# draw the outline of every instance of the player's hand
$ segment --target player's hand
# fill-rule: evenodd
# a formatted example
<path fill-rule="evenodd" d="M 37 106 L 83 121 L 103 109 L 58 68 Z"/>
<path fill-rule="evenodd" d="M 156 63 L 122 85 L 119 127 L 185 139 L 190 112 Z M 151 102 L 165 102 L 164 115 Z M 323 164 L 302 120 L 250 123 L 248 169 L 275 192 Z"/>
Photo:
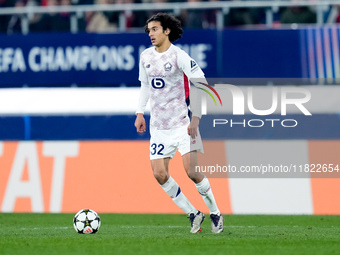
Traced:
<path fill-rule="evenodd" d="M 144 117 L 142 113 L 138 113 L 135 121 L 135 126 L 138 133 L 142 133 L 146 131 L 146 123 Z"/>
<path fill-rule="evenodd" d="M 197 131 L 199 123 L 199 117 L 193 116 L 191 121 L 188 127 L 188 133 L 192 138 L 193 140 L 197 135 Z"/>

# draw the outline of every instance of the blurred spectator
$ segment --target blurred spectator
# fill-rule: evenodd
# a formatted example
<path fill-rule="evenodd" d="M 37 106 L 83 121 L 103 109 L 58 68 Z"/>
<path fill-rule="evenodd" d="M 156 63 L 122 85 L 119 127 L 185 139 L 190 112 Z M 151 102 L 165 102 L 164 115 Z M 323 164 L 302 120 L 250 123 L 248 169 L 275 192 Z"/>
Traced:
<path fill-rule="evenodd" d="M 235 26 L 246 25 L 255 24 L 259 23 L 259 14 L 258 9 L 254 8 L 231 8 L 228 14 L 226 15 L 225 20 L 225 26 Z"/>
<path fill-rule="evenodd" d="M 35 14 L 29 13 L 28 16 L 29 21 L 29 25 L 31 28 L 31 24 L 36 24 L 34 23 L 39 22 L 43 14 L 39 13 L 33 13 Z M 42 4 L 44 2 L 37 0 L 29 0 L 26 5 L 27 6 L 38 6 Z"/>
<path fill-rule="evenodd" d="M 125 22 L 125 27 L 128 28 L 140 27 L 144 27 L 145 23 L 148 18 L 148 16 L 147 12 L 143 11 L 137 11 L 133 12 L 132 10 L 127 10 L 122 12 L 123 16 L 124 14 Z M 115 4 L 127 4 L 140 3 L 140 1 L 128 0 L 116 0 Z M 118 19 L 119 19 L 119 17 L 115 17 Z"/>
<path fill-rule="evenodd" d="M 293 6 L 295 7 L 287 7 L 282 13 L 281 17 L 280 22 L 284 24 L 289 24 L 296 23 L 300 24 L 311 23 L 315 23 L 316 21 L 316 14 L 313 12 L 307 7 Z"/>
<path fill-rule="evenodd" d="M 94 12 L 88 12 L 90 13 L 86 13 L 86 18 L 87 22 L 86 31 L 89 32 L 113 32 L 117 30 L 117 25 L 115 24 L 110 23 L 109 18 L 112 13 Z M 103 5 L 113 3 L 108 0 L 96 0 L 94 4 L 101 4 Z"/>
<path fill-rule="evenodd" d="M 340 12 L 339 11 L 340 7 L 338 7 L 338 11 L 335 21 L 335 23 L 340 23 L 340 13 L 339 15 Z"/>
<path fill-rule="evenodd" d="M 209 9 L 205 11 L 205 18 L 203 26 L 205 28 L 212 28 L 210 29 L 216 28 L 217 19 L 217 15 L 218 11 L 217 9 Z M 209 2 L 213 2 L 218 1 L 220 0 L 209 0 Z"/>
<path fill-rule="evenodd" d="M 93 0 L 75 0 L 74 2 L 75 4 L 84 5 L 90 5 L 95 3 L 95 1 Z"/>
<path fill-rule="evenodd" d="M 163 13 L 170 12 L 171 12 L 171 10 L 157 9 L 159 10 L 155 9 L 157 10 L 151 10 L 147 12 L 146 13 L 147 19 L 151 17 L 151 16 L 160 12 L 165 12 Z M 142 0 L 143 3 L 147 3 L 146 2 L 150 3 L 159 4 L 171 2 L 174 2 L 174 0 Z M 143 27 L 145 25 L 145 21 L 144 23 Z M 181 2 L 183 2 L 182 0 Z"/>
<path fill-rule="evenodd" d="M 204 23 L 206 23 L 205 10 L 199 9 L 189 9 L 187 10 L 182 10 L 179 17 L 178 17 L 181 21 L 182 25 L 184 28 L 197 29 L 204 28 Z M 187 0 L 187 2 L 189 2 L 193 4 L 196 3 L 202 2 L 202 0 Z"/>
<path fill-rule="evenodd" d="M 67 12 L 63 13 L 61 13 L 53 16 L 52 23 L 52 30 L 55 31 L 70 31 L 70 22 L 71 14 Z M 59 5 L 63 6 L 67 6 L 71 5 L 71 0 L 60 0 Z"/>
<path fill-rule="evenodd" d="M 198 28 L 202 29 L 211 28 L 216 28 L 218 10 L 214 9 L 193 9 L 189 10 L 182 10 L 179 18 L 182 22 L 184 28 Z M 255 24 L 259 23 L 260 15 L 258 9 L 254 8 L 251 9 L 247 8 L 240 8 L 236 9 L 232 7 L 229 12 L 225 17 L 224 26 L 237 26 L 242 25 Z M 187 0 L 187 2 L 198 3 L 204 0 Z M 217 0 L 205 0 L 210 2 L 219 1 Z M 238 0 L 232 0 L 235 1 L 240 1 Z"/>
<path fill-rule="evenodd" d="M 37 14 L 29 13 L 27 14 L 16 14 L 8 17 L 8 21 L 4 24 L 6 24 L 6 29 L 5 31 L 9 34 L 18 33 L 22 33 L 22 17 L 27 17 L 27 21 L 30 23 L 34 23 L 41 19 L 41 14 Z M 38 6 L 42 3 L 38 0 L 15 0 L 14 3 L 14 7 Z M 5 1 L 6 3 L 12 1 Z M 5 6 L 8 7 L 12 7 L 10 6 Z"/>
<path fill-rule="evenodd" d="M 33 32 L 42 32 L 51 31 L 52 27 L 52 23 L 54 16 L 58 15 L 55 13 L 45 13 L 40 16 L 40 19 L 36 20 L 36 21 L 31 23 L 30 26 L 30 31 Z M 59 5 L 57 0 L 48 0 L 47 2 L 47 6 L 51 6 L 50 7 Z"/>
<path fill-rule="evenodd" d="M 33 32 L 47 32 L 51 31 L 70 32 L 71 20 L 71 14 L 67 12 L 65 13 L 49 13 L 43 14 L 39 20 L 35 22 L 30 24 L 30 31 Z M 67 5 L 71 5 L 71 0 L 49 0 L 48 2 L 48 6 Z M 85 19 L 86 18 L 78 18 L 78 31 L 84 31 L 86 26 Z"/>
<path fill-rule="evenodd" d="M 7 28 L 7 32 L 8 34 L 21 33 L 21 19 L 22 15 L 20 14 L 16 14 L 11 16 L 8 22 Z M 26 6 L 26 1 L 24 0 L 16 0 L 15 3 L 14 7 L 22 7 Z"/>
<path fill-rule="evenodd" d="M 7 15 L 1 15 L 0 18 L 0 33 L 6 33 L 7 31 L 8 22 L 11 17 Z M 13 0 L 0 0 L 0 8 L 7 7 L 13 7 L 15 5 L 15 1 Z"/>
<path fill-rule="evenodd" d="M 325 21 L 327 24 L 340 23 L 340 5 L 334 5 L 333 7 L 332 5 L 328 11 L 327 13 L 326 11 Z"/>

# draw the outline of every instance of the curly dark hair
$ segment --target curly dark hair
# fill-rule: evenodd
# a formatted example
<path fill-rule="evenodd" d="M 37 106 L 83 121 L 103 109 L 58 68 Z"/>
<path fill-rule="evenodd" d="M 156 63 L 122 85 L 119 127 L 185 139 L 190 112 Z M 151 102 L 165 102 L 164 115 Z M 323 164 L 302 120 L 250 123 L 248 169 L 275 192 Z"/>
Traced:
<path fill-rule="evenodd" d="M 148 27 L 148 23 L 152 22 L 153 21 L 159 21 L 164 30 L 168 29 L 168 27 L 170 31 L 169 38 L 170 42 L 176 41 L 182 37 L 183 31 L 180 20 L 179 20 L 172 15 L 167 13 L 157 13 L 151 17 L 146 21 L 146 25 L 144 27 L 145 33 L 149 33 Z"/>

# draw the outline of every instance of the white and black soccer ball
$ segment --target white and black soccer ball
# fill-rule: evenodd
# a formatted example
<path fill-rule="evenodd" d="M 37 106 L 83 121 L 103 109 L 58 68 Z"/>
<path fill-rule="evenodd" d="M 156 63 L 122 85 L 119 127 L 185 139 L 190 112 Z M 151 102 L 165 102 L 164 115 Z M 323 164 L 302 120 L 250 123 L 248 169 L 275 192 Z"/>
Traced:
<path fill-rule="evenodd" d="M 101 221 L 99 215 L 94 211 L 90 209 L 82 209 L 75 215 L 73 221 L 73 225 L 76 231 L 81 234 L 92 234 L 96 233 L 99 229 L 101 224 Z"/>

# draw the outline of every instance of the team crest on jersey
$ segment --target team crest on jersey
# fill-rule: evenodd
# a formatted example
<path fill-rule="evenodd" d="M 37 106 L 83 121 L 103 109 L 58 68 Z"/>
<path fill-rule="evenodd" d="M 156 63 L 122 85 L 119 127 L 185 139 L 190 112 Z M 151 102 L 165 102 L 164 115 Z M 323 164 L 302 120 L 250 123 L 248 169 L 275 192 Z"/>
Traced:
<path fill-rule="evenodd" d="M 172 64 L 169 62 L 168 62 L 164 64 L 164 70 L 168 72 L 170 72 L 172 68 Z"/>

